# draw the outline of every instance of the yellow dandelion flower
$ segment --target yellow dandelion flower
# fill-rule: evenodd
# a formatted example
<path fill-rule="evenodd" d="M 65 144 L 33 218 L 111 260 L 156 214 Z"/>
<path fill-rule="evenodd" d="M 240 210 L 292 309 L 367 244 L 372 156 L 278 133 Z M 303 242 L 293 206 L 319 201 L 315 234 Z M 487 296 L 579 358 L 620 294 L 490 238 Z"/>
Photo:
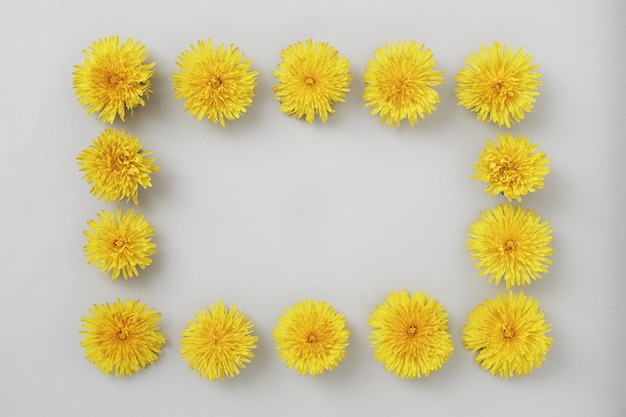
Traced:
<path fill-rule="evenodd" d="M 104 198 L 105 202 L 122 200 L 126 198 L 127 203 L 132 197 L 133 203 L 138 204 L 138 188 L 140 184 L 145 189 L 152 186 L 150 174 L 159 171 L 158 166 L 154 165 L 155 158 L 147 158 L 153 152 L 141 150 L 142 146 L 137 137 L 134 137 L 123 130 L 120 132 L 116 129 L 106 129 L 97 138 L 90 147 L 84 149 L 77 158 L 80 166 L 79 172 L 84 172 L 83 179 L 87 179 L 88 184 L 93 184 L 90 192 L 100 199 Z"/>
<path fill-rule="evenodd" d="M 107 303 L 93 306 L 89 311 L 91 316 L 82 317 L 82 329 L 78 332 L 84 335 L 81 345 L 85 350 L 87 360 L 92 363 L 106 375 L 114 371 L 115 377 L 128 376 L 141 369 L 153 363 L 157 359 L 166 340 L 164 334 L 160 332 L 158 323 L 162 314 L 151 309 L 146 309 L 146 305 L 137 300 L 131 302 L 129 298 L 124 304 L 119 299 L 111 305 Z"/>
<path fill-rule="evenodd" d="M 549 165 L 550 159 L 546 158 L 546 154 L 542 151 L 535 153 L 537 145 L 533 143 L 529 143 L 528 139 L 523 136 L 514 137 L 508 133 L 503 135 L 498 134 L 497 146 L 489 139 L 479 157 L 479 162 L 473 165 L 476 173 L 471 178 L 480 180 L 488 184 L 485 189 L 486 194 L 491 195 L 503 194 L 510 202 L 513 198 L 521 202 L 521 197 L 538 189 L 543 188 L 545 176 L 550 172 Z"/>
<path fill-rule="evenodd" d="M 365 102 L 365 107 L 372 107 L 371 115 L 380 114 L 380 122 L 384 121 L 391 128 L 394 124 L 399 127 L 402 120 L 407 119 L 412 127 L 436 109 L 435 104 L 440 102 L 439 93 L 432 88 L 444 82 L 443 71 L 433 70 L 437 64 L 433 59 L 433 55 L 430 49 L 425 49 L 425 46 L 414 41 L 402 41 L 376 49 L 374 53 L 375 57 L 369 60 L 363 76 L 365 87 L 363 95 Z"/>
<path fill-rule="evenodd" d="M 218 123 L 225 128 L 225 120 L 233 121 L 241 117 L 252 103 L 252 98 L 256 95 L 253 90 L 257 85 L 256 79 L 259 71 L 250 71 L 253 64 L 252 59 L 246 59 L 239 49 L 232 44 L 227 48 L 222 43 L 215 50 L 212 40 L 208 38 L 208 42 L 198 41 L 197 47 L 192 45 L 178 57 L 177 65 L 180 71 L 172 74 L 174 95 L 175 99 L 184 99 L 184 109 L 199 121 L 205 118 L 216 124 Z"/>
<path fill-rule="evenodd" d="M 139 275 L 137 267 L 143 269 L 152 263 L 151 255 L 155 253 L 156 246 L 151 240 L 154 230 L 142 215 L 134 214 L 132 208 L 122 215 L 121 209 L 117 208 L 117 214 L 103 210 L 98 215 L 99 220 L 91 220 L 86 223 L 90 229 L 84 232 L 87 238 L 87 242 L 84 248 L 85 255 L 88 260 L 88 264 L 92 264 L 104 274 L 112 273 L 112 281 L 116 280 L 121 273 L 125 279 Z"/>
<path fill-rule="evenodd" d="M 112 123 L 118 115 L 123 122 L 125 119 L 125 111 L 130 109 L 131 117 L 135 107 L 144 106 L 151 90 L 151 78 L 155 76 L 154 62 L 146 64 L 142 63 L 149 57 L 145 46 L 129 38 L 122 45 L 119 36 L 111 36 L 93 42 L 91 48 L 83 51 L 87 58 L 81 65 L 74 65 L 73 84 L 78 101 L 87 110 L 87 114 L 99 113 L 98 117 L 104 122 Z"/>
<path fill-rule="evenodd" d="M 208 310 L 204 309 L 196 313 L 195 317 L 182 333 L 181 350 L 183 360 L 202 377 L 211 380 L 223 379 L 227 376 L 232 377 L 240 373 L 239 368 L 245 368 L 245 364 L 251 361 L 248 359 L 254 357 L 252 350 L 256 348 L 257 337 L 252 335 L 253 324 L 237 307 L 225 308 L 224 303 L 220 301 L 215 305 L 211 305 Z"/>
<path fill-rule="evenodd" d="M 344 102 L 354 75 L 349 73 L 350 61 L 340 55 L 336 49 L 325 42 L 314 42 L 310 39 L 305 42 L 298 42 L 281 51 L 282 60 L 278 65 L 279 69 L 272 71 L 278 82 L 272 89 L 275 93 L 276 98 L 280 103 L 280 111 L 289 116 L 294 116 L 298 118 L 305 117 L 306 122 L 313 123 L 316 113 L 323 123 L 327 121 L 328 115 L 334 113 L 333 102 Z"/>
<path fill-rule="evenodd" d="M 508 295 L 504 292 L 499 296 L 485 301 L 470 312 L 462 331 L 463 337 L 463 345 L 475 355 L 475 362 L 484 370 L 488 370 L 492 375 L 507 379 L 514 376 L 521 376 L 532 372 L 534 367 L 539 368 L 546 359 L 546 354 L 551 348 L 553 339 L 546 334 L 550 332 L 551 324 L 544 322 L 544 312 L 540 311 L 539 302 L 521 292 L 517 296 L 510 291 Z"/>
<path fill-rule="evenodd" d="M 470 58 L 465 58 L 466 66 L 457 73 L 455 79 L 458 83 L 456 90 L 459 105 L 477 113 L 477 119 L 484 121 L 496 123 L 500 126 L 511 127 L 512 121 L 519 122 L 524 119 L 526 113 L 531 111 L 537 95 L 541 74 L 535 71 L 539 65 L 531 63 L 532 57 L 521 48 L 514 52 L 511 48 L 494 41 L 491 48 L 481 44 L 479 54 L 472 52 Z"/>
<path fill-rule="evenodd" d="M 389 372 L 393 372 L 396 376 L 413 379 L 423 376 L 427 377 L 432 372 L 440 369 L 453 353 L 454 347 L 449 330 L 447 315 L 441 304 L 424 293 L 418 292 L 410 296 L 407 290 L 399 292 L 392 292 L 385 300 L 384 304 L 379 304 L 371 314 L 369 324 L 373 329 L 370 337 L 375 357 L 385 368 Z"/>
<path fill-rule="evenodd" d="M 285 310 L 273 332 L 273 337 L 277 344 L 278 355 L 281 361 L 286 362 L 288 368 L 295 368 L 299 375 L 309 374 L 315 376 L 322 374 L 327 370 L 334 370 L 346 355 L 350 332 L 344 316 L 335 312 L 334 308 L 325 301 L 313 301 L 306 299 Z"/>
<path fill-rule="evenodd" d="M 480 270 L 479 276 L 489 275 L 488 281 L 498 285 L 503 278 L 508 289 L 517 286 L 524 286 L 541 277 L 541 273 L 547 273 L 551 261 L 548 257 L 553 254 L 553 248 L 549 246 L 552 239 L 552 229 L 547 221 L 542 222 L 541 217 L 536 215 L 533 209 L 529 211 L 521 207 L 508 204 L 502 204 L 489 211 L 481 212 L 481 218 L 470 225 L 469 238 L 467 242 L 468 249 L 472 254 L 472 260 L 476 261 L 475 268 Z"/>

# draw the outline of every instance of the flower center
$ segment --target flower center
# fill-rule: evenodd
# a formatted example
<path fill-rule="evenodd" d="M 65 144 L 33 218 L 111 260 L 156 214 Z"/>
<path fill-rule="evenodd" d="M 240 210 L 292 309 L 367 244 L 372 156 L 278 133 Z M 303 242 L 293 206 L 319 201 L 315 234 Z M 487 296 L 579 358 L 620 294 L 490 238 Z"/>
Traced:
<path fill-rule="evenodd" d="M 116 335 L 119 340 L 126 340 L 128 337 L 130 332 L 129 332 L 127 320 L 126 318 L 121 318 L 121 322 L 120 320 L 119 325 Z"/>
<path fill-rule="evenodd" d="M 108 82 L 113 85 L 116 85 L 123 81 L 123 78 L 116 74 L 110 74 L 108 78 Z"/>
<path fill-rule="evenodd" d="M 395 94 L 400 95 L 403 93 L 407 86 L 407 82 L 405 79 L 401 78 L 396 80 L 395 81 L 393 87 Z"/>
<path fill-rule="evenodd" d="M 313 344 L 317 342 L 318 341 L 318 337 L 314 334 L 312 333 L 307 336 L 307 343 Z"/>
<path fill-rule="evenodd" d="M 505 241 L 501 247 L 501 251 L 507 253 L 515 251 L 519 245 L 516 241 L 512 239 L 507 239 L 509 240 Z"/>
<path fill-rule="evenodd" d="M 511 328 L 507 327 L 505 327 L 502 332 L 502 337 L 507 340 L 510 340 L 515 338 L 516 334 L 515 330 Z"/>
<path fill-rule="evenodd" d="M 133 161 L 133 157 L 127 152 L 121 152 L 112 162 L 112 170 L 118 172 L 123 172 L 128 169 Z"/>
<path fill-rule="evenodd" d="M 511 96 L 514 94 L 514 90 L 515 86 L 511 80 L 498 79 L 493 81 L 490 85 L 490 93 L 492 104 L 502 106 L 506 105 L 507 101 L 511 100 Z"/>
<path fill-rule="evenodd" d="M 209 80 L 209 85 L 214 89 L 219 89 L 223 84 L 223 80 L 218 76 L 211 76 Z"/>
<path fill-rule="evenodd" d="M 114 245 L 116 249 L 121 249 L 125 247 L 127 243 L 126 239 L 124 238 L 116 238 L 114 242 Z"/>
<path fill-rule="evenodd" d="M 412 325 L 407 329 L 407 334 L 409 338 L 412 338 L 416 336 L 418 330 L 417 327 L 418 326 Z"/>
<path fill-rule="evenodd" d="M 502 157 L 500 161 L 500 165 L 502 170 L 513 171 L 511 170 L 516 170 L 518 165 L 518 161 L 511 159 L 513 158 L 507 157 Z"/>
<path fill-rule="evenodd" d="M 306 85 L 312 87 L 316 85 L 317 83 L 316 79 L 310 76 L 307 76 L 304 81 Z"/>
<path fill-rule="evenodd" d="M 490 161 L 490 165 L 491 173 L 493 180 L 510 184 L 515 184 L 521 180 L 519 161 L 510 157 L 502 157 L 497 160 Z"/>
<path fill-rule="evenodd" d="M 411 94 L 411 89 L 409 80 L 408 80 L 403 77 L 397 78 L 390 80 L 389 97 L 388 95 L 389 100 L 396 102 L 404 100 L 407 96 Z"/>

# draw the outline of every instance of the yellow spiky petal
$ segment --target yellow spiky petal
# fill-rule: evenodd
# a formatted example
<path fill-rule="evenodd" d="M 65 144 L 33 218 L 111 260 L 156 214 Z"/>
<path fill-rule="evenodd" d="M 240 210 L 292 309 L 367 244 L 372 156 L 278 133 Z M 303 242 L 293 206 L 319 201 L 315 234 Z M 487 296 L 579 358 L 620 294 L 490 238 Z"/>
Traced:
<path fill-rule="evenodd" d="M 475 362 L 484 370 L 489 371 L 492 375 L 507 379 L 511 377 L 525 375 L 532 372 L 534 367 L 539 368 L 546 359 L 546 354 L 551 348 L 553 339 L 546 334 L 550 332 L 551 324 L 544 322 L 544 312 L 540 310 L 538 301 L 520 292 L 517 296 L 511 292 L 503 293 L 492 299 L 486 299 L 484 303 L 474 308 L 469 314 L 462 331 L 463 335 L 463 346 L 475 355 Z"/>
<path fill-rule="evenodd" d="M 346 355 L 350 332 L 344 316 L 335 312 L 334 308 L 326 302 L 306 299 L 286 309 L 285 313 L 279 317 L 278 323 L 273 332 L 273 337 L 277 344 L 278 355 L 281 361 L 286 362 L 288 368 L 295 368 L 299 375 L 309 374 L 315 376 L 336 368 Z"/>
<path fill-rule="evenodd" d="M 110 36 L 93 42 L 89 50 L 82 50 L 87 58 L 81 65 L 74 65 L 73 85 L 79 103 L 87 110 L 87 114 L 97 113 L 102 122 L 112 123 L 118 115 L 121 120 L 125 121 L 125 111 L 129 110 L 132 116 L 133 110 L 139 106 L 144 106 L 151 90 L 151 78 L 155 76 L 154 62 L 146 64 L 142 63 L 149 57 L 145 46 L 129 37 L 122 45 L 119 36 Z"/>
<path fill-rule="evenodd" d="M 399 127 L 402 120 L 407 119 L 411 127 L 436 110 L 435 104 L 440 102 L 439 93 L 432 88 L 444 82 L 443 71 L 434 70 L 437 63 L 433 60 L 433 55 L 430 49 L 425 49 L 425 46 L 414 41 L 401 41 L 376 49 L 374 53 L 375 57 L 369 60 L 363 76 L 365 86 L 363 97 L 366 107 L 372 107 L 371 115 L 380 114 L 380 123 L 384 120 L 387 126 L 391 127 L 395 125 Z"/>
<path fill-rule="evenodd" d="M 256 79 L 259 71 L 251 71 L 253 63 L 251 59 L 246 59 L 243 53 L 240 53 L 239 48 L 231 44 L 227 47 L 221 43 L 215 50 L 212 40 L 208 38 L 208 42 L 200 41 L 179 55 L 177 63 L 179 71 L 172 74 L 173 82 L 174 98 L 183 99 L 185 111 L 192 115 L 199 121 L 205 118 L 215 124 L 219 123 L 224 128 L 226 120 L 232 121 L 241 117 L 252 103 L 252 99 L 255 95 L 254 89 L 257 85 Z"/>
<path fill-rule="evenodd" d="M 536 215 L 534 211 L 505 203 L 481 213 L 481 218 L 470 224 L 469 238 L 467 242 L 468 249 L 472 255 L 472 260 L 476 261 L 475 268 L 479 270 L 479 276 L 489 275 L 488 281 L 498 285 L 503 278 L 507 288 L 527 285 L 547 272 L 551 262 L 549 258 L 553 253 L 553 248 L 549 246 L 552 239 L 552 230 L 548 222 L 542 222 L 541 217 Z"/>
<path fill-rule="evenodd" d="M 156 246 L 151 240 L 154 230 L 142 215 L 136 215 L 131 208 L 123 214 L 119 207 L 116 214 L 105 210 L 98 214 L 98 220 L 91 220 L 86 223 L 90 229 L 83 231 L 88 240 L 84 247 L 85 256 L 88 260 L 88 264 L 92 264 L 104 274 L 112 273 L 112 281 L 116 281 L 121 272 L 125 279 L 139 275 L 138 268 L 143 269 L 152 263 L 150 256 L 154 254 Z"/>
<path fill-rule="evenodd" d="M 137 138 L 125 132 L 123 128 L 120 133 L 117 129 L 106 129 L 93 142 L 91 146 L 82 150 L 77 158 L 80 167 L 79 171 L 84 172 L 83 179 L 87 179 L 88 184 L 93 184 L 90 192 L 100 199 L 104 198 L 105 202 L 122 200 L 126 198 L 127 203 L 131 198 L 134 203 L 138 205 L 138 186 L 145 188 L 152 187 L 150 174 L 159 171 L 159 167 L 153 164 L 156 159 L 147 157 L 153 152 L 141 150 L 142 145 Z"/>
<path fill-rule="evenodd" d="M 222 301 L 198 312 L 182 333 L 181 346 L 181 352 L 183 360 L 189 363 L 189 367 L 197 372 L 200 376 L 209 380 L 214 380 L 237 376 L 241 368 L 245 368 L 245 364 L 250 362 L 249 358 L 255 357 L 251 350 L 256 348 L 257 337 L 252 334 L 253 323 L 239 310 L 234 306 L 227 310 Z"/>
<path fill-rule="evenodd" d="M 513 122 L 519 122 L 524 119 L 526 113 L 531 111 L 538 95 L 541 74 L 535 71 L 539 65 L 531 63 L 532 57 L 521 48 L 516 51 L 498 42 L 493 42 L 491 48 L 481 44 L 479 54 L 472 52 L 470 57 L 465 58 L 466 66 L 457 73 L 455 79 L 458 83 L 456 90 L 459 105 L 477 113 L 477 119 L 509 128 Z"/>
<path fill-rule="evenodd" d="M 151 364 L 157 359 L 166 340 L 164 334 L 160 332 L 158 322 L 162 314 L 148 308 L 138 300 L 122 302 L 119 298 L 114 304 L 96 304 L 89 310 L 91 316 L 82 317 L 82 329 L 78 332 L 84 335 L 81 345 L 85 350 L 86 359 L 92 363 L 106 375 L 114 373 L 115 377 L 128 376 Z"/>
<path fill-rule="evenodd" d="M 336 49 L 325 42 L 314 42 L 311 38 L 305 42 L 298 42 L 281 51 L 282 62 L 278 64 L 279 69 L 272 71 L 279 83 L 271 88 L 275 93 L 276 98 L 280 103 L 280 111 L 290 116 L 294 116 L 298 118 L 305 117 L 306 122 L 312 123 L 317 114 L 322 122 L 326 122 L 329 115 L 334 113 L 333 102 L 344 102 L 354 75 L 349 73 L 350 61 L 340 55 Z"/>
<path fill-rule="evenodd" d="M 538 189 L 543 188 L 545 176 L 550 172 L 549 165 L 550 160 L 545 153 L 540 151 L 535 153 L 538 146 L 523 136 L 514 137 L 508 133 L 503 135 L 497 134 L 497 144 L 494 144 L 490 138 L 479 156 L 479 162 L 473 165 L 476 173 L 471 178 L 480 180 L 486 183 L 485 194 L 492 195 L 502 194 L 510 201 L 514 199 L 521 202 L 521 197 Z"/>
<path fill-rule="evenodd" d="M 405 290 L 400 292 L 393 292 L 386 298 L 384 303 L 378 305 L 370 314 L 369 325 L 373 329 L 370 336 L 375 358 L 382 364 L 388 372 L 393 372 L 396 376 L 413 379 L 423 376 L 427 377 L 434 371 L 439 370 L 452 354 L 454 347 L 449 330 L 447 315 L 441 304 L 426 294 L 419 292 L 411 295 Z"/>

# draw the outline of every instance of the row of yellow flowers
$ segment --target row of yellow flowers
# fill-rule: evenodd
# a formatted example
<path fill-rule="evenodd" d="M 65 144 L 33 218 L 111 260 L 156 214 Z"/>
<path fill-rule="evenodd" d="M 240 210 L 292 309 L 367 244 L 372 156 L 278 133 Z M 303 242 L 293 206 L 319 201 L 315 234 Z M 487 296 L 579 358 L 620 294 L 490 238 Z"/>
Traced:
<path fill-rule="evenodd" d="M 551 330 L 551 324 L 545 322 L 537 301 L 529 301 L 522 291 L 517 295 L 510 291 L 508 298 L 504 295 L 493 300 L 486 300 L 484 304 L 471 312 L 464 330 L 464 347 L 476 354 L 475 360 L 482 368 L 500 376 L 520 376 L 532 372 L 533 367 L 540 367 L 552 345 L 552 338 L 547 335 Z M 527 285 L 547 272 L 553 250 L 550 246 L 552 231 L 548 222 L 544 221 L 531 210 L 509 204 L 500 204 L 492 210 L 483 212 L 480 219 L 471 224 L 467 245 L 481 277 L 487 274 L 489 282 L 499 284 L 503 279 L 507 288 Z M 527 358 L 533 358 L 531 363 Z"/>
<path fill-rule="evenodd" d="M 443 367 L 453 353 L 454 347 L 449 330 L 447 313 L 439 302 L 421 292 L 410 295 L 408 291 L 390 293 L 383 303 L 376 306 L 369 316 L 370 337 L 375 359 L 396 376 L 413 379 L 427 376 Z M 463 345 L 475 352 L 475 346 L 481 345 L 476 361 L 493 374 L 505 378 L 525 374 L 541 364 L 550 345 L 550 339 L 543 336 L 549 329 L 536 300 L 521 293 L 516 295 L 509 292 L 481 304 L 471 311 L 463 328 Z M 85 336 L 80 344 L 85 348 L 86 358 L 106 375 L 129 376 L 157 360 L 167 339 L 159 327 L 160 313 L 136 300 L 122 302 L 119 298 L 115 303 L 94 305 L 89 316 L 83 317 L 81 333 Z M 284 314 L 279 317 L 272 334 L 280 361 L 300 375 L 318 376 L 335 369 L 347 355 L 351 333 L 344 316 L 325 301 L 306 299 L 286 308 Z M 180 334 L 181 358 L 202 378 L 217 380 L 235 377 L 255 356 L 258 338 L 253 332 L 254 324 L 237 306 L 227 308 L 221 300 L 199 311 Z M 500 329 L 506 320 L 517 320 L 517 327 Z M 520 338 L 523 332 L 525 341 L 511 346 L 511 341 Z M 486 337 L 492 341 L 483 346 Z"/>
<path fill-rule="evenodd" d="M 547 335 L 551 330 L 551 323 L 546 323 L 538 302 L 520 292 L 515 295 L 511 290 L 508 296 L 504 294 L 486 302 L 470 312 L 463 330 L 463 345 L 475 355 L 475 362 L 482 368 L 502 377 L 519 376 L 531 373 L 534 367 L 539 368 L 546 358 L 546 354 L 551 348 L 553 339 Z M 553 251 L 551 226 L 533 211 L 523 207 L 505 203 L 481 213 L 481 218 L 471 224 L 467 245 L 480 276 L 488 276 L 488 281 L 498 285 L 502 279 L 509 289 L 530 284 L 548 271 Z M 549 160 L 544 152 L 537 150 L 537 145 L 522 136 L 515 138 L 508 133 L 498 136 L 496 143 L 489 139 L 474 166 L 475 174 L 471 177 L 486 182 L 485 193 L 492 196 L 502 195 L 510 202 L 514 200 L 521 201 L 522 197 L 543 187 L 545 178 L 550 171 Z M 501 86 L 493 82 L 483 85 L 496 103 L 501 99 L 496 93 Z M 494 66 L 498 75 L 504 78 L 510 73 L 506 64 L 500 62 Z M 510 105 L 514 111 L 519 111 L 517 98 Z"/>
<path fill-rule="evenodd" d="M 253 63 L 234 45 L 214 47 L 212 40 L 198 42 L 180 54 L 176 63 L 180 71 L 172 73 L 174 97 L 184 100 L 184 109 L 199 120 L 207 119 L 224 127 L 226 122 L 240 118 L 252 103 L 259 73 L 252 69 Z M 416 41 L 399 41 L 376 48 L 362 75 L 365 86 L 362 96 L 366 107 L 389 126 L 399 126 L 404 119 L 412 126 L 433 112 L 440 101 L 439 93 L 433 88 L 444 82 L 443 71 L 437 70 L 432 51 Z M 521 120 L 532 110 L 541 74 L 535 71 L 538 67 L 521 47 L 516 50 L 494 41 L 491 47 L 480 45 L 478 53 L 473 52 L 465 58 L 466 66 L 456 74 L 458 104 L 476 113 L 478 119 L 508 127 Z M 90 114 L 97 113 L 102 122 L 112 123 L 118 116 L 124 122 L 126 112 L 145 105 L 152 90 L 151 79 L 156 75 L 155 62 L 145 63 L 148 53 L 144 45 L 129 38 L 122 44 L 118 35 L 94 41 L 89 49 L 83 51 L 86 56 L 81 65 L 75 65 L 73 84 L 79 102 Z M 354 76 L 350 71 L 350 61 L 329 44 L 309 39 L 288 46 L 281 51 L 281 61 L 273 72 L 277 82 L 272 89 L 283 113 L 312 123 L 317 115 L 323 123 L 335 112 L 334 103 L 345 101 Z"/>

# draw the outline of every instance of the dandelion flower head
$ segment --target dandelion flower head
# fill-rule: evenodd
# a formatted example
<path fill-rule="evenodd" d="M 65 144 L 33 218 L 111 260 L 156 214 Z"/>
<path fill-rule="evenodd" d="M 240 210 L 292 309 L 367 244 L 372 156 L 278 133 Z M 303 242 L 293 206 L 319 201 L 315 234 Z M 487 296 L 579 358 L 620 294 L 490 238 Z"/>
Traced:
<path fill-rule="evenodd" d="M 412 295 L 405 291 L 393 292 L 370 314 L 369 325 L 373 329 L 370 336 L 375 358 L 384 365 L 385 369 L 399 377 L 412 379 L 430 375 L 434 371 L 439 370 L 452 354 L 454 347 L 449 330 L 447 315 L 441 304 L 424 293 L 418 292 Z"/>
<path fill-rule="evenodd" d="M 295 368 L 299 375 L 309 374 L 315 376 L 322 374 L 327 370 L 334 370 L 346 355 L 350 332 L 344 316 L 335 312 L 334 308 L 325 301 L 314 301 L 306 299 L 286 309 L 285 313 L 279 317 L 279 321 L 273 332 L 273 337 L 277 344 L 278 355 L 281 361 L 286 362 L 288 368 Z"/>
<path fill-rule="evenodd" d="M 84 247 L 85 256 L 88 260 L 88 264 L 92 264 L 104 274 L 112 273 L 112 280 L 114 282 L 121 273 L 125 279 L 139 275 L 138 268 L 143 269 L 152 263 L 151 255 L 155 253 L 156 245 L 151 241 L 154 230 L 142 215 L 135 214 L 131 208 L 123 214 L 119 207 L 116 214 L 102 210 L 97 220 L 93 219 L 87 222 L 90 229 L 84 232 L 87 242 Z"/>
<path fill-rule="evenodd" d="M 551 324 L 545 322 L 544 313 L 540 310 L 538 301 L 520 292 L 517 296 L 510 291 L 508 295 L 504 292 L 493 299 L 486 300 L 470 312 L 462 330 L 463 338 L 463 346 L 475 355 L 475 362 L 484 370 L 489 371 L 492 375 L 507 379 L 514 376 L 521 376 L 532 372 L 534 367 L 539 368 L 546 359 L 546 354 L 551 348 L 553 339 L 547 335 L 550 331 Z"/>
<path fill-rule="evenodd" d="M 532 63 L 532 57 L 521 48 L 516 51 L 498 42 L 493 42 L 491 47 L 481 45 L 479 53 L 472 52 L 470 57 L 465 58 L 466 66 L 457 73 L 455 79 L 458 83 L 456 90 L 459 105 L 477 113 L 477 119 L 509 128 L 513 122 L 519 122 L 524 119 L 526 113 L 531 111 L 538 95 L 541 74 L 535 71 L 539 66 Z"/>
<path fill-rule="evenodd" d="M 152 151 L 141 151 L 142 145 L 137 138 L 127 133 L 122 129 L 121 133 L 116 129 L 106 129 L 97 138 L 90 147 L 84 149 L 77 158 L 80 166 L 79 172 L 84 172 L 83 178 L 87 179 L 88 184 L 93 184 L 90 192 L 100 199 L 104 198 L 105 202 L 121 200 L 125 198 L 127 202 L 131 199 L 138 205 L 138 186 L 145 188 L 152 187 L 150 173 L 159 172 L 159 167 L 153 164 L 157 159 L 148 157 Z"/>
<path fill-rule="evenodd" d="M 326 122 L 329 115 L 334 113 L 333 102 L 344 102 L 354 75 L 349 73 L 350 61 L 341 56 L 336 49 L 325 42 L 314 42 L 310 39 L 305 42 L 298 42 L 281 51 L 282 60 L 278 65 L 279 69 L 273 71 L 279 84 L 271 88 L 275 93 L 276 98 L 280 103 L 280 111 L 290 116 L 294 116 L 298 118 L 305 117 L 306 122 L 312 123 L 317 114 L 322 122 Z"/>
<path fill-rule="evenodd" d="M 433 87 L 444 82 L 443 71 L 433 69 L 437 64 L 433 59 L 433 55 L 430 49 L 425 49 L 425 46 L 414 41 L 402 41 L 376 49 L 374 53 L 375 57 L 369 60 L 363 76 L 365 86 L 363 97 L 366 107 L 372 107 L 371 115 L 379 114 L 381 123 L 384 119 L 386 124 L 391 128 L 394 124 L 399 127 L 402 120 L 407 119 L 412 127 L 436 109 L 435 104 L 440 102 L 439 94 Z"/>
<path fill-rule="evenodd" d="M 224 303 L 220 301 L 215 305 L 211 305 L 208 310 L 204 309 L 196 313 L 195 317 L 182 333 L 181 350 L 183 360 L 203 378 L 210 380 L 224 379 L 226 377 L 233 377 L 239 374 L 241 368 L 245 368 L 245 364 L 250 362 L 250 358 L 254 357 L 252 350 L 256 348 L 257 337 L 252 335 L 253 323 L 239 310 L 234 306 L 229 309 L 225 308 Z"/>
<path fill-rule="evenodd" d="M 132 116 L 133 110 L 139 106 L 144 106 L 151 90 L 151 79 L 155 76 L 154 63 L 143 64 L 148 56 L 144 45 L 129 38 L 122 44 L 118 36 L 110 36 L 93 42 L 90 49 L 83 51 L 87 59 L 83 61 L 81 65 L 74 65 L 73 85 L 79 103 L 87 110 L 87 114 L 99 113 L 98 117 L 104 122 L 112 123 L 118 116 L 123 122 L 125 119 L 125 111 L 129 110 Z"/>
<path fill-rule="evenodd" d="M 521 202 L 521 197 L 543 187 L 546 175 L 550 172 L 549 165 L 550 160 L 544 152 L 536 152 L 537 144 L 529 143 L 528 139 L 522 136 L 514 137 L 508 133 L 503 135 L 498 134 L 497 145 L 489 139 L 479 157 L 479 162 L 474 164 L 475 174 L 471 178 L 487 183 L 485 190 L 486 194 L 491 195 L 503 194 L 509 201 L 513 199 Z"/>
<path fill-rule="evenodd" d="M 252 98 L 256 95 L 254 91 L 257 84 L 258 71 L 251 70 L 254 61 L 246 58 L 239 48 L 231 44 L 227 47 L 222 43 L 215 49 L 211 38 L 206 41 L 200 41 L 179 55 L 177 63 L 179 71 L 172 74 L 173 80 L 174 99 L 184 99 L 184 109 L 199 121 L 205 118 L 215 124 L 219 123 L 224 128 L 226 120 L 233 121 L 241 117 L 252 103 Z"/>
<path fill-rule="evenodd" d="M 479 270 L 479 276 L 489 275 L 488 281 L 498 285 L 503 278 L 507 288 L 529 285 L 533 280 L 540 278 L 542 273 L 547 273 L 551 262 L 549 258 L 553 253 L 553 248 L 549 246 L 552 239 L 552 229 L 547 221 L 541 221 L 541 217 L 536 215 L 534 210 L 527 210 L 522 207 L 504 203 L 492 209 L 481 213 L 481 218 L 470 224 L 469 238 L 467 242 L 468 249 L 472 254 L 472 260 L 476 261 L 475 268 Z"/>
<path fill-rule="evenodd" d="M 158 321 L 161 317 L 161 313 L 157 312 L 136 300 L 131 302 L 129 298 L 124 304 L 118 299 L 115 303 L 95 305 L 89 311 L 91 315 L 82 318 L 82 329 L 78 331 L 85 336 L 80 345 L 85 349 L 86 359 L 107 375 L 113 372 L 116 377 L 129 375 L 153 363 L 158 357 L 165 342 L 165 335 L 159 331 Z"/>

